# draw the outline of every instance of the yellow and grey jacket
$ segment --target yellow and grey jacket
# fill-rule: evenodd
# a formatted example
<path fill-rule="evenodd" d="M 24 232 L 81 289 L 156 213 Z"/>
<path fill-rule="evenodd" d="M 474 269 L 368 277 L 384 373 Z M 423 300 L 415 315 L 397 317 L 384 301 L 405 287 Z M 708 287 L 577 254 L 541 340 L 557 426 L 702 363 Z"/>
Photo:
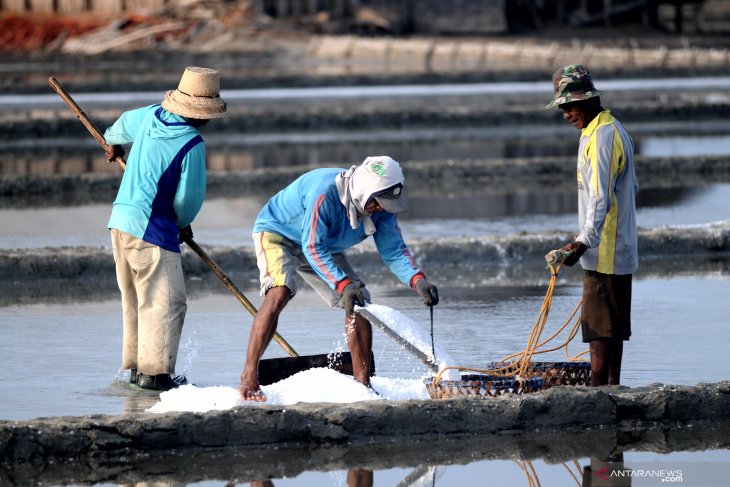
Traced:
<path fill-rule="evenodd" d="M 622 275 L 634 273 L 638 267 L 635 196 L 638 190 L 633 159 L 633 141 L 619 121 L 605 109 L 582 130 L 578 157 L 577 176 L 579 203 L 579 222 L 581 230 L 577 240 L 588 246 L 580 261 L 583 268 L 601 273 Z"/>

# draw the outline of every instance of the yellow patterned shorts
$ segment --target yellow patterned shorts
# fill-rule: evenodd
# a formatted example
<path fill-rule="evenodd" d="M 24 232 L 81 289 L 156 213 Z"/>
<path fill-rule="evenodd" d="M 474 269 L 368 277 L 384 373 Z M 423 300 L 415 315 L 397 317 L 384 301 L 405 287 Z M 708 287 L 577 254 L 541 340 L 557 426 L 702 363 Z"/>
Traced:
<path fill-rule="evenodd" d="M 332 307 L 340 306 L 340 294 L 329 286 L 312 268 L 299 245 L 284 236 L 269 232 L 258 232 L 253 234 L 257 263 L 260 273 L 260 292 L 263 297 L 271 287 L 287 286 L 291 292 L 292 297 L 296 294 L 297 288 L 296 274 L 300 276 Z M 360 283 L 364 297 L 367 303 L 371 300 L 369 291 L 365 287 L 365 283 L 349 262 L 344 253 L 334 253 L 333 258 L 335 263 L 353 282 Z"/>

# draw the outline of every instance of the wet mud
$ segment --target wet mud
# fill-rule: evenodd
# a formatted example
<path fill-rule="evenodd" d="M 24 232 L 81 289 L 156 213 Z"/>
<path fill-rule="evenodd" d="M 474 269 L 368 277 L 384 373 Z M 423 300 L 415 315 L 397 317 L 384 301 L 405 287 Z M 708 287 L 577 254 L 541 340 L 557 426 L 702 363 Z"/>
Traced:
<path fill-rule="evenodd" d="M 542 459 L 553 463 L 585 456 L 606 457 L 621 451 L 638 450 L 662 453 L 700 449 L 726 449 L 730 447 L 730 383 L 724 382 L 691 386 L 651 385 L 643 388 L 609 387 L 597 389 L 581 387 L 556 387 L 531 395 L 509 395 L 488 399 L 467 398 L 442 401 L 398 401 L 247 407 L 207 413 L 176 413 L 111 416 L 65 417 L 0 423 L 0 465 L 4 466 L 0 484 L 15 485 L 20 482 L 47 485 L 71 481 L 84 483 L 171 480 L 192 482 L 213 478 L 225 478 L 243 482 L 264 478 L 292 476 L 307 470 L 332 470 L 345 467 L 375 469 L 436 464 L 465 463 L 481 459 Z"/>

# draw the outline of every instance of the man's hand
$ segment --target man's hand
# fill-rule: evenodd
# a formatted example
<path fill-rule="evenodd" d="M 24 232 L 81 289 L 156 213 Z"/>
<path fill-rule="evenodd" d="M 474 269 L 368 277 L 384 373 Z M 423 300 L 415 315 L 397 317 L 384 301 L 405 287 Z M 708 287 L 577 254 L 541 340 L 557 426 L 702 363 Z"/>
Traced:
<path fill-rule="evenodd" d="M 574 241 L 564 246 L 559 250 L 564 254 L 568 252 L 571 253 L 563 259 L 563 264 L 570 267 L 577 263 L 581 257 L 588 247 L 583 243 L 578 241 Z"/>
<path fill-rule="evenodd" d="M 423 298 L 424 302 L 427 306 L 433 306 L 438 304 L 439 300 L 438 290 L 437 290 L 436 286 L 428 282 L 425 278 L 420 278 L 415 283 L 415 288 L 418 294 Z"/>
<path fill-rule="evenodd" d="M 351 282 L 342 290 L 342 302 L 348 316 L 354 314 L 355 303 L 360 306 L 365 306 L 365 301 L 359 283 Z"/>
<path fill-rule="evenodd" d="M 187 226 L 181 229 L 179 229 L 179 243 L 184 243 L 188 240 L 193 238 L 193 233 L 192 229 L 190 225 Z"/>
<path fill-rule="evenodd" d="M 106 150 L 106 154 L 108 162 L 111 163 L 115 161 L 117 157 L 124 157 L 125 151 L 121 145 L 109 145 Z"/>

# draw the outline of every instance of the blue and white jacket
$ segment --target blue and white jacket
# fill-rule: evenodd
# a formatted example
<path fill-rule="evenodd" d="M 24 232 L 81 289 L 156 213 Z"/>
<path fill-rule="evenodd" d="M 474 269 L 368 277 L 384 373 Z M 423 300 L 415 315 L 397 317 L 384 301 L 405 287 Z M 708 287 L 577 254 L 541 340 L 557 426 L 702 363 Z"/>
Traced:
<path fill-rule="evenodd" d="M 271 198 L 260 212 L 254 224 L 253 232 L 271 232 L 281 235 L 298 244 L 315 272 L 327 282 L 331 288 L 340 292 L 350 281 L 346 274 L 334 263 L 333 254 L 341 253 L 367 238 L 363 224 L 353 230 L 346 209 L 340 199 L 335 181 L 337 175 L 345 169 L 323 168 L 307 172 Z M 380 255 L 387 266 L 401 281 L 413 287 L 416 280 L 423 277 L 403 239 L 395 214 L 384 212 L 377 212 L 371 215 L 376 230 L 373 237 Z"/>
<path fill-rule="evenodd" d="M 183 118 L 167 111 L 157 104 L 125 112 L 104 134 L 106 142 L 111 145 L 132 144 L 126 167 L 108 225 L 109 229 L 114 228 L 173 252 L 180 252 L 178 237 L 180 229 L 190 225 L 201 208 L 205 196 L 206 186 L 205 147 L 204 142 L 198 131 Z"/>

